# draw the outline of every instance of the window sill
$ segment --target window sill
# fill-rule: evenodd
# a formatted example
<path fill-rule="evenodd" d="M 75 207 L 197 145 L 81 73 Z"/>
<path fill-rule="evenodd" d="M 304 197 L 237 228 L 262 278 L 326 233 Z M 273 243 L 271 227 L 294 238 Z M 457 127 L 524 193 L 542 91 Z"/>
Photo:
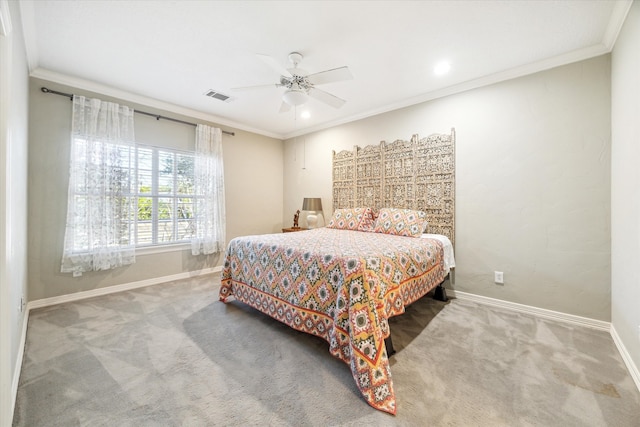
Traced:
<path fill-rule="evenodd" d="M 178 243 L 180 244 L 161 245 L 141 247 L 137 247 L 135 250 L 136 255 L 149 255 L 170 252 L 175 252 L 187 250 L 191 249 L 190 243 Z"/>

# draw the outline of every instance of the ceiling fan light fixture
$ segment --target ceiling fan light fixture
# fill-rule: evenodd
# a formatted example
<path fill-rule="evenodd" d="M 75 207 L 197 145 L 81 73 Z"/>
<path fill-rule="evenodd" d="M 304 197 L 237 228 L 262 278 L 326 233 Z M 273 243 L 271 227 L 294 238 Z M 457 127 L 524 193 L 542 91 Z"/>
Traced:
<path fill-rule="evenodd" d="M 298 106 L 304 104 L 307 100 L 307 94 L 303 90 L 295 89 L 288 89 L 283 95 L 283 101 L 288 104 L 292 106 Z"/>

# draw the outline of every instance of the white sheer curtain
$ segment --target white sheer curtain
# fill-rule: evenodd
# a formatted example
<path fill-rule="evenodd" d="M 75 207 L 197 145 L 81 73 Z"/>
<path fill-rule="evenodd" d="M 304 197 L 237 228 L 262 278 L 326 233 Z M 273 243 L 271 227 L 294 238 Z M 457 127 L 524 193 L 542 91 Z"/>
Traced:
<path fill-rule="evenodd" d="M 137 209 L 135 147 L 133 109 L 113 103 L 74 95 L 73 102 L 69 183 L 66 227 L 61 271 L 77 274 L 88 271 L 110 269 L 135 262 L 135 217 Z"/>
<path fill-rule="evenodd" d="M 222 144 L 222 134 L 221 129 L 199 124 L 196 128 L 196 147 L 194 172 L 195 176 L 195 193 L 197 197 L 194 210 L 195 236 L 191 241 L 193 255 L 218 253 L 225 250 L 225 201 Z"/>

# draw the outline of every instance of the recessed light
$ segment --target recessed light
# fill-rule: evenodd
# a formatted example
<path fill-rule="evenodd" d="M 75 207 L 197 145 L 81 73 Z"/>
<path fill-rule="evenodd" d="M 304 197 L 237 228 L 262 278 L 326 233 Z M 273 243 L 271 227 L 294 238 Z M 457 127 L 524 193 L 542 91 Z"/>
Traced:
<path fill-rule="evenodd" d="M 300 117 L 304 119 L 306 119 L 310 118 L 310 112 L 305 110 L 306 111 L 301 112 Z"/>
<path fill-rule="evenodd" d="M 434 68 L 434 73 L 437 75 L 443 75 L 447 73 L 450 70 L 451 66 L 449 62 L 447 61 L 440 61 Z"/>

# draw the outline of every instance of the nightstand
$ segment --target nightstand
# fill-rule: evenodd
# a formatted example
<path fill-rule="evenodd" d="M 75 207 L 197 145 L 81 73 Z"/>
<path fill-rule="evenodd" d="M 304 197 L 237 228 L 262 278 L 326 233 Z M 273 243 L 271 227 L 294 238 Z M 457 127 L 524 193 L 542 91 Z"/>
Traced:
<path fill-rule="evenodd" d="M 284 233 L 291 232 L 295 232 L 308 230 L 308 228 L 303 228 L 299 227 L 297 228 L 283 228 L 282 231 Z"/>

